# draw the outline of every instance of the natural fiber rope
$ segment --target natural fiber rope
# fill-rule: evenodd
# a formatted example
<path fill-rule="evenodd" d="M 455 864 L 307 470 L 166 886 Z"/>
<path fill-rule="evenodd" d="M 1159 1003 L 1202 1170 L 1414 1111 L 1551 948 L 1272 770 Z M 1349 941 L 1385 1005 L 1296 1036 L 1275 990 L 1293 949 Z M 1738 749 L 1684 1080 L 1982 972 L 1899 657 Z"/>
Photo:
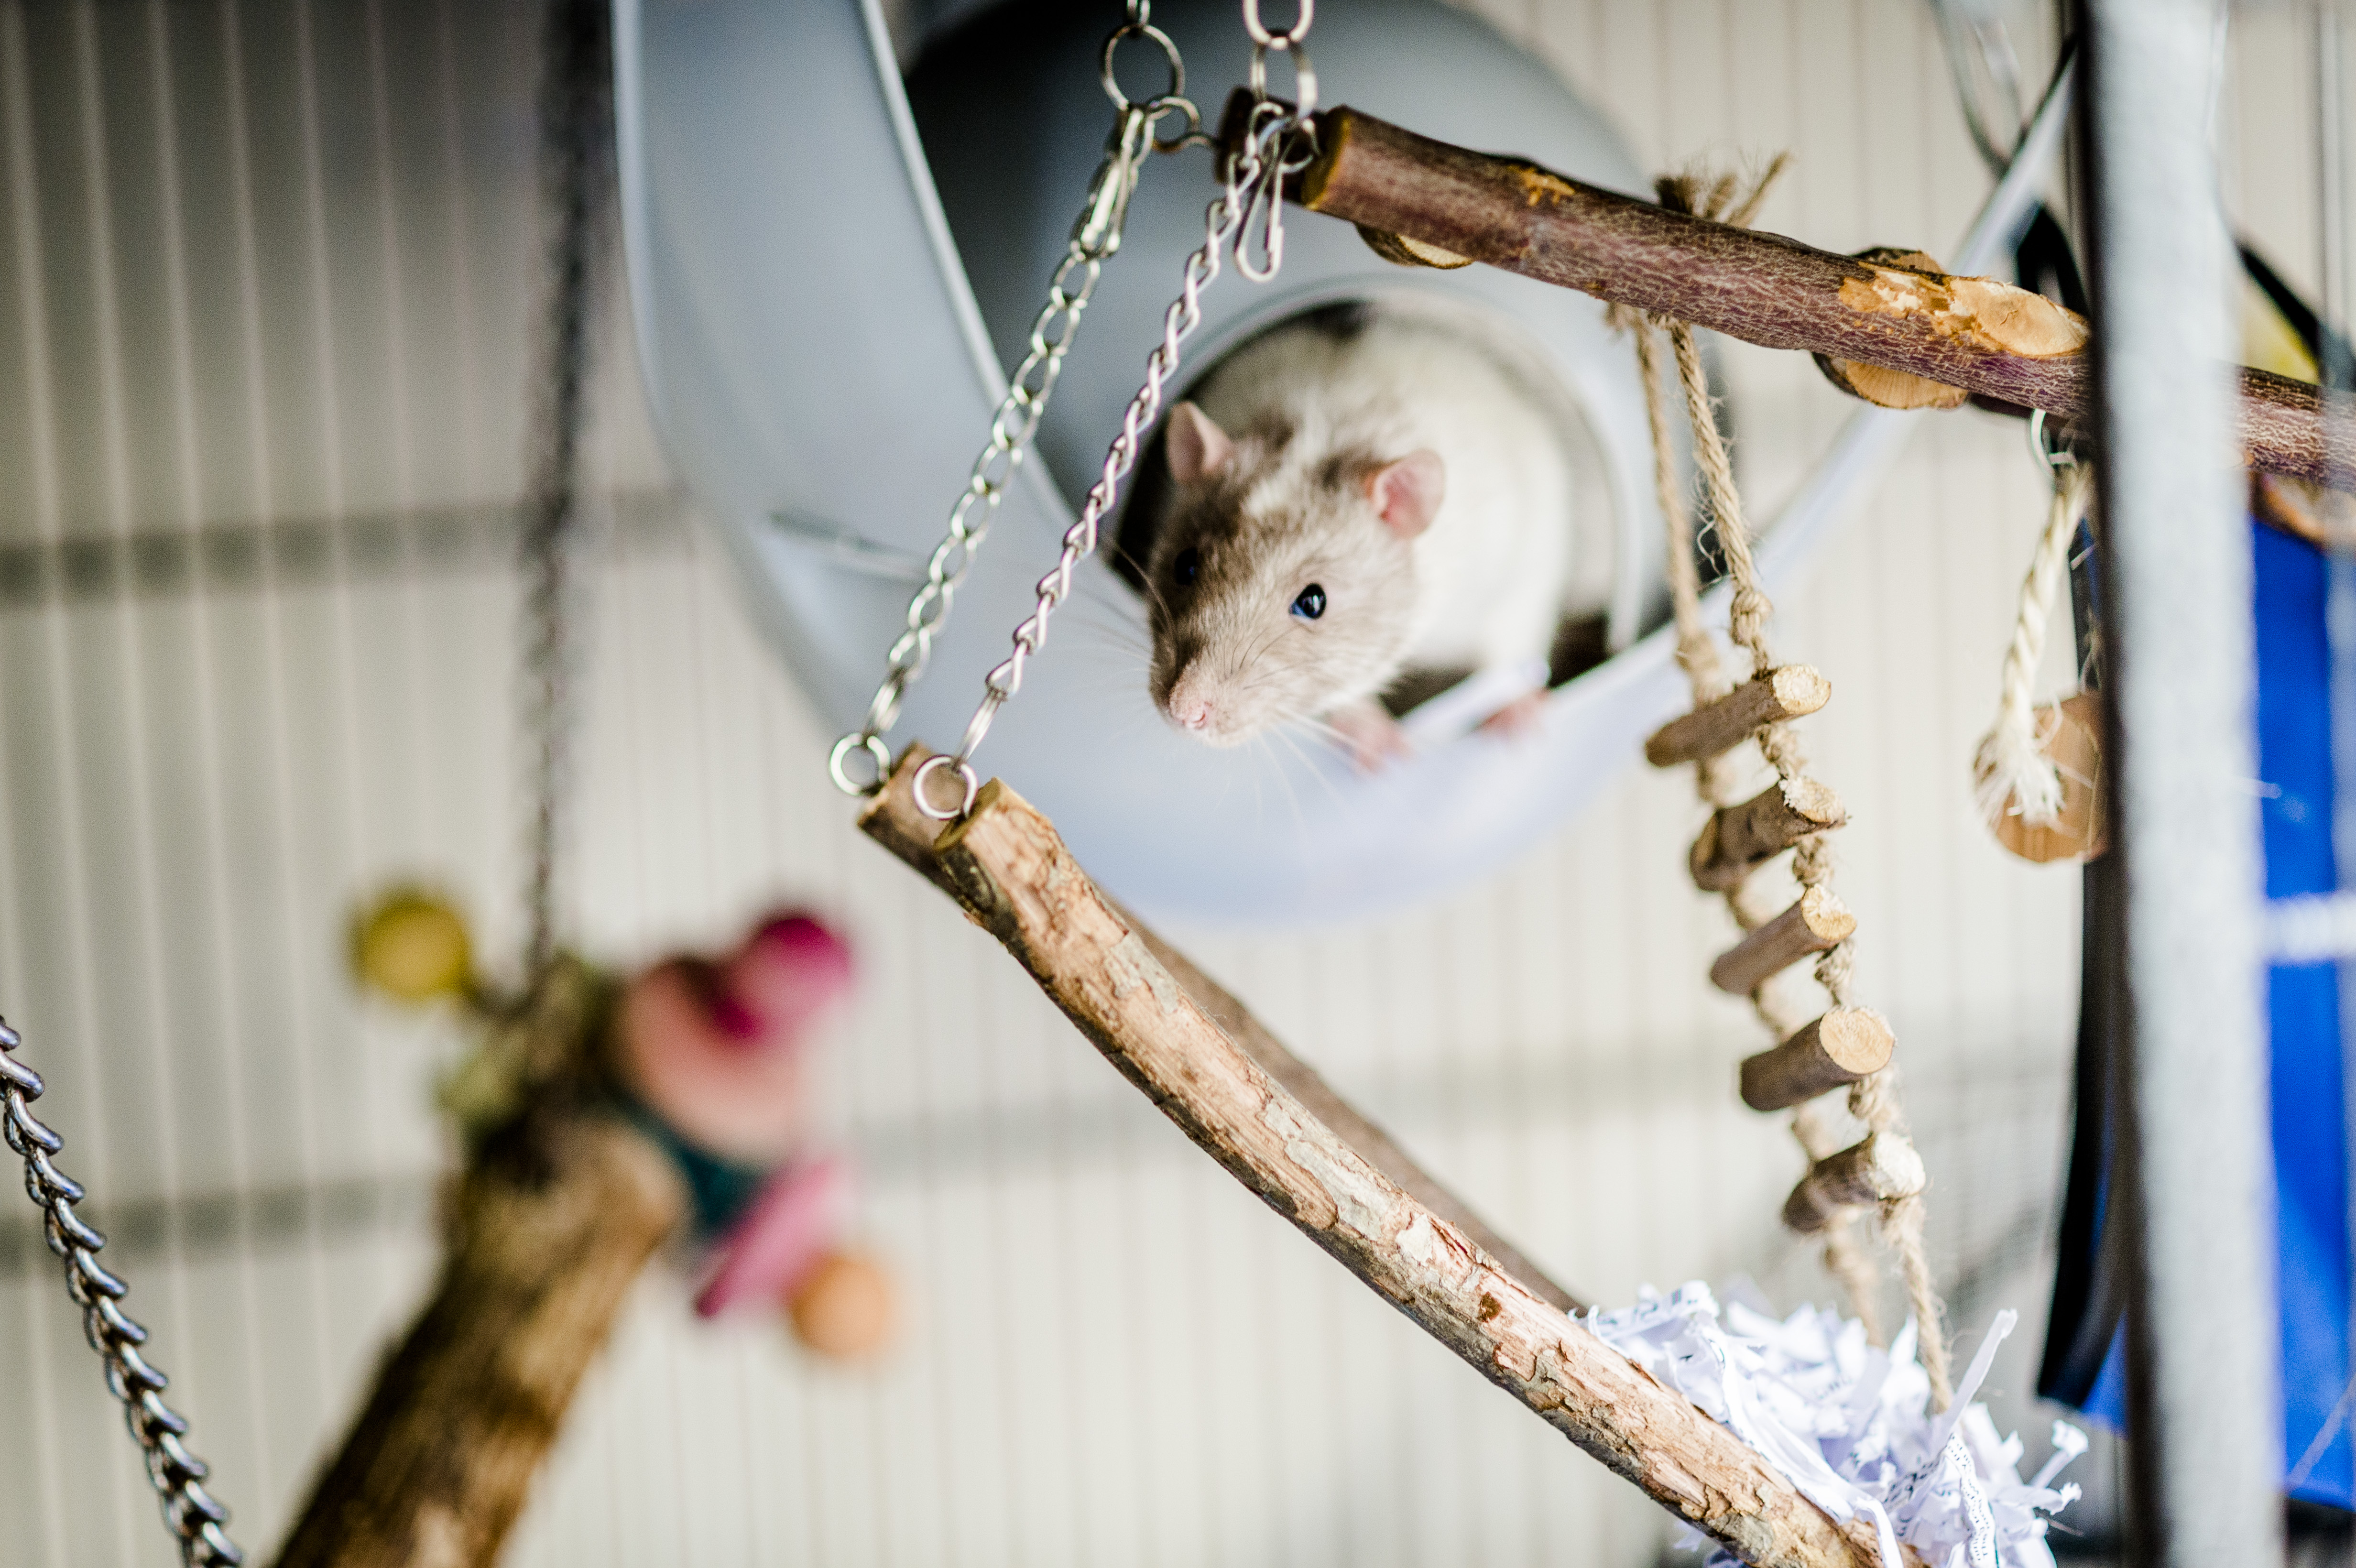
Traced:
<path fill-rule="evenodd" d="M 1622 312 L 1615 318 L 1633 328 L 1655 449 L 1655 481 L 1661 493 L 1680 663 L 1686 668 L 1697 709 L 1731 688 L 1702 619 L 1689 515 L 1675 475 L 1653 328 L 1666 330 L 1676 362 L 1716 536 L 1730 582 L 1730 637 L 1751 660 L 1750 679 L 1774 667 L 1765 631 L 1773 608 L 1758 580 L 1751 537 L 1693 329 L 1684 322 Z M 1897 1257 L 1901 1282 L 1917 1324 L 1920 1356 L 1935 1409 L 1944 1410 L 1953 1399 L 1943 1315 L 1923 1242 L 1923 1200 L 1917 1195 L 1884 1202 L 1879 1215 L 1881 1232 Z M 1665 177 L 1657 185 L 1663 206 L 1726 222 L 1746 225 L 1787 160 L 1779 156 L 1738 203 L 1735 179 L 1723 176 L 1705 188 L 1694 176 Z M 1829 1225 L 1823 1253 L 1827 1270 L 1842 1284 L 1875 1343 L 1882 1342 L 1875 1300 L 1877 1281 L 1846 1216 Z M 1849 1114 L 1874 1134 L 1906 1136 L 1892 1069 L 1853 1083 L 1847 1100 Z M 1802 778 L 1805 761 L 1791 727 L 1780 721 L 1762 726 L 1754 738 L 1763 757 L 1785 784 Z M 1854 948 L 1847 938 L 1821 955 L 1814 973 L 1836 1006 L 1851 1006 Z M 1804 838 L 1794 851 L 1793 871 L 1803 889 L 1830 886 L 1833 866 L 1825 835 Z M 1811 1166 L 1838 1150 L 1820 1115 L 1803 1105 L 1791 1126 Z M 1697 766 L 1697 785 L 1706 805 L 1730 805 L 1731 792 L 1720 758 Z M 1753 1008 L 1780 1040 L 1795 1024 L 1770 1004 L 1764 982 L 1752 995 Z M 1745 905 L 1740 885 L 1726 899 L 1739 924 L 1748 931 L 1766 913 Z"/>
<path fill-rule="evenodd" d="M 1676 656 L 1687 678 L 1697 708 L 1723 696 L 1734 687 L 1699 612 L 1699 573 L 1695 558 L 1692 518 L 1676 462 L 1656 336 L 1644 313 L 1614 304 L 1607 315 L 1613 327 L 1630 331 L 1635 346 L 1653 444 L 1655 494 L 1665 528 L 1666 560 L 1676 628 Z M 1696 767 L 1697 790 L 1703 803 L 1714 809 L 1732 802 L 1732 782 L 1721 758 L 1708 758 Z M 1759 921 L 1730 899 L 1739 923 L 1747 931 Z"/>
<path fill-rule="evenodd" d="M 2045 527 L 2020 592 L 2013 633 L 2003 662 L 1999 709 L 1996 724 L 1981 741 L 1975 756 L 1976 805 L 1992 826 L 2008 815 L 2018 815 L 2026 825 L 2044 827 L 2057 821 L 2063 800 L 2062 782 L 2054 763 L 2040 745 L 2032 702 L 2032 682 L 2043 656 L 2049 619 L 2072 543 L 2092 497 L 2093 469 L 2084 463 L 2069 466 L 2055 485 Z"/>

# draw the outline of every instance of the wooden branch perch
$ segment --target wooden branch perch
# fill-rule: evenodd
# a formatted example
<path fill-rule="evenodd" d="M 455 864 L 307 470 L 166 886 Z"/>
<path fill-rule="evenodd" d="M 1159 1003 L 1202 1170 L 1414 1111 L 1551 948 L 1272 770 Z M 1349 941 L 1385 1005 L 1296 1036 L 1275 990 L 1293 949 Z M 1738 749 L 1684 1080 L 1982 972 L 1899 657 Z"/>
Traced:
<path fill-rule="evenodd" d="M 1600 1460 L 1760 1568 L 1872 1568 L 1877 1555 L 1869 1525 L 1836 1525 L 1730 1433 L 1537 1296 L 1462 1232 L 1381 1174 L 1238 1047 L 1183 987 L 1075 861 L 1045 818 L 994 780 L 968 816 L 934 840 L 939 878 L 974 921 L 996 935 L 1104 1055 L 1207 1154 L 1399 1310 Z M 873 832 L 895 808 L 879 803 L 862 818 Z M 888 789 L 905 795 L 914 769 L 904 763 Z"/>
<path fill-rule="evenodd" d="M 1294 196 L 1308 209 L 1609 301 L 1672 315 L 1749 342 L 1900 372 L 2073 420 L 2090 415 L 2093 393 L 2083 322 L 2037 295 L 1991 280 L 1961 278 L 1835 255 L 1782 236 L 1719 224 L 1580 184 L 1528 165 L 1438 143 L 1345 107 L 1317 115 L 1319 155 L 1299 177 Z M 2329 461 L 2317 388 L 2247 368 L 2241 369 L 2242 438 L 2253 466 L 2349 485 L 2345 461 Z"/>
<path fill-rule="evenodd" d="M 685 1191 L 664 1153 L 615 1117 L 584 1114 L 557 1117 L 470 1166 L 456 1204 L 460 1231 L 431 1300 L 382 1367 L 369 1399 L 316 1485 L 277 1558 L 278 1568 L 401 1568 L 418 1563 L 490 1568 L 521 1509 L 584 1371 L 605 1344 L 637 1276 L 685 1211 Z"/>
<path fill-rule="evenodd" d="M 1242 1050 L 1314 1115 L 1398 1187 L 1466 1235 L 1542 1299 L 1568 1313 L 1586 1306 L 1505 1241 L 1458 1196 L 1424 1169 L 1387 1132 L 1344 1099 L 1308 1063 L 1293 1054 L 1233 996 L 1127 911 L 1108 899 L 1108 903 L 1202 1009 Z M 871 837 L 954 899 L 959 896 L 932 850 L 940 825 L 918 812 L 907 789 L 886 789 L 861 816 L 861 826 Z M 895 763 L 895 777 L 912 774 L 932 753 L 912 745 Z"/>

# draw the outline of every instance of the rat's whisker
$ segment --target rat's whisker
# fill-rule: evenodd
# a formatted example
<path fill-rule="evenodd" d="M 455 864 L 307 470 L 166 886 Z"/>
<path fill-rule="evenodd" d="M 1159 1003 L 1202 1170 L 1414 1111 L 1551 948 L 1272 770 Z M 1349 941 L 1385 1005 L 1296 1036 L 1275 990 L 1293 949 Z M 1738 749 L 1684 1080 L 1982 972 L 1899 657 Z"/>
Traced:
<path fill-rule="evenodd" d="M 1303 770 L 1312 776 L 1333 802 L 1338 805 L 1344 798 L 1341 791 L 1334 782 L 1329 769 L 1323 767 L 1302 749 L 1301 733 L 1289 725 L 1270 732 L 1280 737 L 1300 760 Z"/>

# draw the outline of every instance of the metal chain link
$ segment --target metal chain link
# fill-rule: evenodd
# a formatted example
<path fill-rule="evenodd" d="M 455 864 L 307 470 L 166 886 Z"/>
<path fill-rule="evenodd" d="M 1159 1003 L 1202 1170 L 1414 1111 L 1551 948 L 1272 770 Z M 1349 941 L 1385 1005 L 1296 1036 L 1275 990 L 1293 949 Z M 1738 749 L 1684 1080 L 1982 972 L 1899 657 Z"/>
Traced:
<path fill-rule="evenodd" d="M 955 594 L 975 563 L 1006 490 L 1032 445 L 1104 264 L 1120 247 L 1130 202 L 1147 155 L 1203 143 L 1199 109 L 1183 96 L 1184 65 L 1173 42 L 1151 22 L 1150 0 L 1130 0 L 1124 24 L 1108 36 L 1100 58 L 1100 80 L 1118 114 L 1099 165 L 1028 337 L 1025 357 L 1013 372 L 990 424 L 988 437 L 949 515 L 946 533 L 927 560 L 926 580 L 909 602 L 904 629 L 887 654 L 887 671 L 871 700 L 862 726 L 837 740 L 829 756 L 830 776 L 845 794 L 868 796 L 881 788 L 891 762 L 883 737 L 895 722 L 906 693 L 928 667 L 933 642 L 950 614 Z M 1141 102 L 1130 100 L 1115 80 L 1114 61 L 1120 44 L 1134 37 L 1152 42 L 1162 49 L 1171 75 L 1167 91 Z M 1162 139 L 1156 127 L 1173 113 L 1181 117 L 1186 128 L 1173 138 Z M 856 753 L 867 757 L 866 777 L 854 776 L 851 761 Z"/>
<path fill-rule="evenodd" d="M 524 580 L 519 714 L 529 781 L 525 905 L 528 925 L 525 979 L 536 982 L 553 958 L 557 943 L 556 882 L 564 832 L 575 721 L 574 662 L 579 656 L 571 623 L 583 501 L 579 463 L 594 374 L 598 307 L 608 246 L 613 173 L 611 8 L 600 0 L 551 0 L 543 26 L 539 153 L 547 240 L 544 316 L 533 383 L 537 400 L 528 452 L 530 490 L 520 553 Z"/>
<path fill-rule="evenodd" d="M 1262 96 L 1252 107 L 1238 144 L 1228 154 L 1221 194 L 1205 210 L 1204 242 L 1184 263 L 1180 294 L 1166 310 L 1162 338 L 1149 356 L 1143 382 L 1132 399 L 1077 518 L 1065 533 L 1058 564 L 1038 582 L 1035 609 L 1013 632 L 1012 653 L 985 677 L 985 690 L 956 752 L 930 758 L 912 781 L 917 806 L 933 820 L 948 821 L 969 811 L 979 790 L 979 776 L 969 762 L 1002 706 L 1020 690 L 1027 660 L 1044 646 L 1053 613 L 1069 592 L 1077 564 L 1095 550 L 1100 528 L 1161 410 L 1165 384 L 1179 368 L 1182 344 L 1202 323 L 1201 294 L 1217 276 L 1229 243 L 1235 246 L 1239 271 L 1259 282 L 1273 275 L 1282 261 L 1281 186 L 1284 176 L 1306 165 L 1313 148 L 1313 130 L 1301 110 Z M 929 776 L 944 768 L 954 771 L 960 787 L 958 802 L 948 809 L 937 807 L 927 795 Z M 1247 264 L 1252 224 L 1260 225 L 1260 272 Z M 1303 79 L 1313 86 L 1313 77 L 1295 39 L 1290 46 Z M 1295 30 L 1305 31 L 1310 7 L 1306 5 Z"/>
<path fill-rule="evenodd" d="M 63 1141 L 27 1109 L 45 1092 L 42 1078 L 11 1055 L 22 1042 L 16 1031 L 0 1019 L 0 1136 L 24 1161 L 26 1191 L 43 1214 L 47 1244 L 62 1262 L 69 1293 L 82 1311 L 85 1339 L 104 1362 L 107 1386 L 124 1409 L 127 1428 L 141 1449 L 152 1485 L 161 1500 L 165 1523 L 177 1541 L 186 1568 L 235 1568 L 244 1554 L 224 1531 L 229 1511 L 202 1488 L 209 1468 L 181 1443 L 189 1424 L 160 1399 L 169 1381 L 140 1355 L 148 1333 L 116 1305 L 128 1293 L 126 1285 L 98 1264 L 95 1255 L 106 1239 L 73 1213 L 85 1190 L 53 1164 Z"/>

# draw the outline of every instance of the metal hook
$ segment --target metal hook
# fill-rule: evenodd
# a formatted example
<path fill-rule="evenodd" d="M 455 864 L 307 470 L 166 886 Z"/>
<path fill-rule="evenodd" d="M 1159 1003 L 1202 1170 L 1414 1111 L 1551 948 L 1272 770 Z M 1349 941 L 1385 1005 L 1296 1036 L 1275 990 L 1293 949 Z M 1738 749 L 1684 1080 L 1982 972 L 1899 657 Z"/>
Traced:
<path fill-rule="evenodd" d="M 1281 185 L 1285 170 L 1273 147 L 1250 187 L 1243 218 L 1236 236 L 1234 255 L 1238 272 L 1254 283 L 1268 283 L 1281 269 L 1284 243 Z M 1255 228 L 1258 234 L 1258 261 L 1252 260 L 1252 243 Z"/>
<path fill-rule="evenodd" d="M 2079 459 L 2066 445 L 2057 448 L 2050 438 L 2047 411 L 2039 408 L 2031 412 L 2029 422 L 2028 432 L 2032 453 L 2050 473 L 2058 475 L 2062 468 L 2077 466 Z"/>

